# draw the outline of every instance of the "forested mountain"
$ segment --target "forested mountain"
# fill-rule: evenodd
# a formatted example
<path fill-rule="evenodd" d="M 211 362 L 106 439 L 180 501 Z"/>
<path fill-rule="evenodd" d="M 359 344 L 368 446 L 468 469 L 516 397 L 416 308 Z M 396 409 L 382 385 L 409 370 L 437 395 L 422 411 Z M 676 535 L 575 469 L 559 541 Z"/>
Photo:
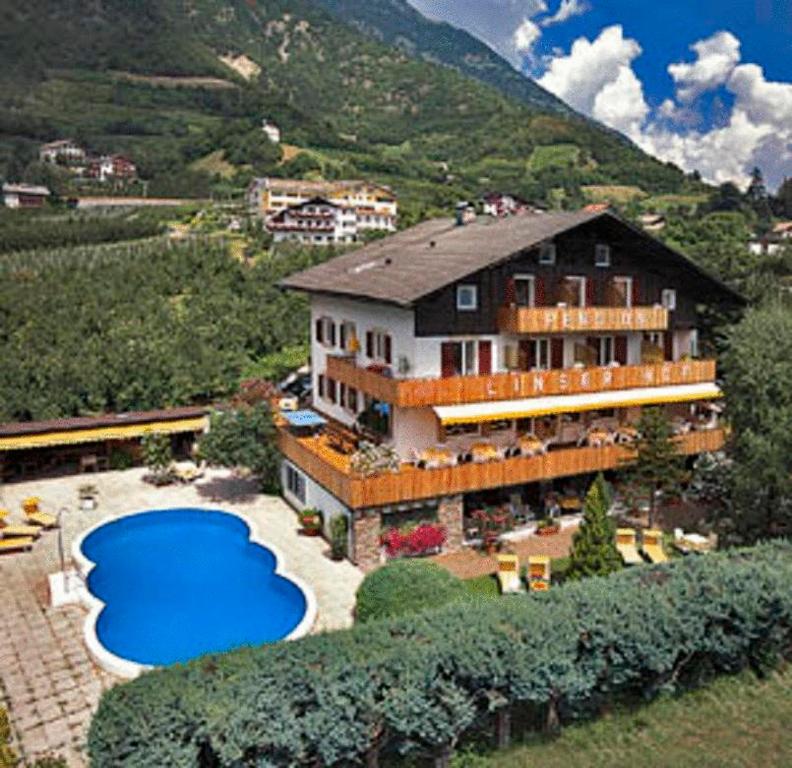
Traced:
<path fill-rule="evenodd" d="M 34 0 L 4 6 L 0 13 L 0 177 L 45 181 L 57 188 L 61 179 L 33 161 L 39 142 L 70 135 L 96 151 L 129 154 L 150 183 L 149 193 L 206 195 L 212 190 L 239 191 L 252 173 L 337 176 L 364 175 L 392 184 L 404 201 L 407 222 L 462 198 L 496 187 L 570 206 L 582 201 L 582 185 L 632 184 L 648 192 L 678 192 L 691 184 L 677 168 L 656 161 L 612 133 L 572 113 L 559 112 L 558 103 L 467 35 L 448 37 L 450 28 L 405 16 L 404 25 L 413 29 L 412 40 L 423 58 L 412 57 L 388 42 L 404 44 L 398 15 L 379 43 L 309 0 Z M 263 138 L 259 122 L 264 115 L 274 119 L 283 130 L 287 161 Z M 246 78 L 219 60 L 221 54 L 243 55 L 261 71 Z M 498 82 L 498 90 L 426 57 L 450 63 L 469 49 L 468 74 Z M 361 23 L 371 26 L 389 10 L 385 4 L 372 2 Z M 446 59 L 432 48 L 430 31 L 454 42 Z M 508 97 L 512 82 L 526 91 Z"/>
<path fill-rule="evenodd" d="M 360 29 L 363 33 L 402 50 L 409 55 L 450 66 L 466 75 L 493 86 L 506 96 L 543 110 L 554 111 L 568 115 L 572 114 L 571 108 L 532 80 L 516 71 L 509 63 L 480 40 L 469 33 L 446 23 L 431 20 L 422 15 L 405 0 L 318 0 L 318 2 L 339 18 Z"/>

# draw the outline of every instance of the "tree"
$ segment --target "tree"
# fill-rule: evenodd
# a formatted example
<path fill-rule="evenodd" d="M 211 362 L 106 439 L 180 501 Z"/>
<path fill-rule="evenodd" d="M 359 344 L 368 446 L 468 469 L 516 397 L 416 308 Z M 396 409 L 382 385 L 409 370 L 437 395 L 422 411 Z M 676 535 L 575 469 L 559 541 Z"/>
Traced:
<path fill-rule="evenodd" d="M 768 230 L 772 219 L 772 212 L 769 199 L 762 172 L 760 168 L 754 167 L 749 185 L 746 192 L 746 198 L 757 215 L 763 230 Z"/>
<path fill-rule="evenodd" d="M 610 508 L 611 496 L 603 475 L 600 473 L 592 484 L 586 496 L 582 524 L 574 536 L 568 573 L 568 578 L 575 579 L 601 575 L 607 575 L 621 569 L 622 563 L 615 542 L 615 526 L 608 513 Z"/>
<path fill-rule="evenodd" d="M 674 441 L 671 425 L 663 410 L 658 407 L 644 408 L 637 426 L 639 436 L 633 445 L 635 453 L 625 461 L 624 478 L 628 484 L 648 495 L 649 503 L 649 526 L 654 527 L 656 499 L 659 492 L 672 493 L 679 489 L 683 470 L 683 460 Z"/>
<path fill-rule="evenodd" d="M 167 482 L 169 478 L 168 470 L 173 459 L 171 441 L 168 435 L 158 432 L 149 432 L 144 435 L 141 442 L 142 446 L 144 462 L 146 466 L 150 471 L 155 484 L 162 484 Z"/>
<path fill-rule="evenodd" d="M 792 217 L 792 178 L 785 178 L 779 188 L 773 201 L 773 206 L 777 215 L 788 218 Z"/>
<path fill-rule="evenodd" d="M 199 444 L 199 455 L 210 463 L 231 468 L 245 467 L 257 477 L 264 491 L 277 493 L 280 485 L 279 478 L 280 455 L 276 443 L 276 430 L 268 403 L 259 403 L 253 406 L 241 406 L 234 410 L 215 412 L 210 419 L 210 428 L 201 438 Z"/>
<path fill-rule="evenodd" d="M 726 532 L 731 532 L 736 541 L 751 542 L 766 536 L 789 535 L 792 531 L 792 391 L 789 384 L 792 379 L 792 310 L 778 301 L 769 305 L 749 311 L 743 320 L 728 333 L 726 351 L 723 357 L 724 384 L 730 421 L 733 428 L 731 482 L 733 516 L 726 519 Z"/>

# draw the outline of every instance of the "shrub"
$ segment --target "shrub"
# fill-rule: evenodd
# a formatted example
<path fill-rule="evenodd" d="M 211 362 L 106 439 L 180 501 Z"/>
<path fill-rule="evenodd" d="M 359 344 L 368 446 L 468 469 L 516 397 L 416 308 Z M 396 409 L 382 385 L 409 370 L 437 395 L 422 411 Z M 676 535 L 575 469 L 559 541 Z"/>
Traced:
<path fill-rule="evenodd" d="M 765 669 L 792 652 L 792 544 L 781 542 L 746 550 L 733 550 L 571 583 L 544 594 L 479 601 L 474 610 L 469 599 L 410 615 L 261 648 L 240 650 L 149 673 L 105 692 L 90 728 L 88 744 L 92 768 L 127 768 L 158 765 L 314 765 L 361 764 L 367 754 L 402 752 L 419 757 L 445 755 L 473 728 L 504 707 L 536 713 L 547 726 L 605 710 L 622 696 L 650 698 L 658 693 L 692 687 L 713 674 Z M 405 561 L 383 568 L 385 589 L 372 588 L 373 573 L 365 587 L 367 610 L 392 593 L 406 602 L 440 603 L 439 590 L 424 594 L 425 580 L 415 575 L 430 564 Z"/>
<path fill-rule="evenodd" d="M 356 618 L 362 622 L 407 614 L 447 603 L 465 594 L 464 586 L 460 580 L 446 571 L 436 564 L 428 561 L 400 560 L 389 564 L 367 575 L 359 587 L 356 597 Z"/>
<path fill-rule="evenodd" d="M 333 559 L 342 560 L 347 554 L 348 532 L 348 522 L 346 516 L 342 515 L 337 515 L 330 521 L 331 552 Z"/>
<path fill-rule="evenodd" d="M 143 435 L 141 442 L 145 465 L 150 470 L 153 482 L 158 485 L 165 484 L 170 481 L 169 467 L 173 459 L 170 436 L 166 434 L 157 432 L 149 432 Z"/>
<path fill-rule="evenodd" d="M 396 528 L 389 529 L 382 537 L 382 543 L 389 557 L 412 556 L 418 556 L 441 550 L 446 538 L 445 530 L 439 526 L 424 523 L 404 531 Z"/>
<path fill-rule="evenodd" d="M 0 706 L 0 768 L 12 768 L 18 764 L 18 757 L 10 745 L 11 732 L 8 718 L 6 710 Z"/>

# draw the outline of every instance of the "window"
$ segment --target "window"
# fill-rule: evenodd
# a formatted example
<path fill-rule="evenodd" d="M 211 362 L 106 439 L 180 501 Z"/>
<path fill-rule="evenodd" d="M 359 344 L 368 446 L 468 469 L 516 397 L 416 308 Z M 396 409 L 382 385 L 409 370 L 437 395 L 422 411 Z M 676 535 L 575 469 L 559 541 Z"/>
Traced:
<path fill-rule="evenodd" d="M 533 339 L 528 343 L 533 345 L 533 363 L 532 368 L 536 370 L 549 370 L 551 366 L 550 341 L 548 338 Z"/>
<path fill-rule="evenodd" d="M 286 466 L 286 482 L 287 490 L 301 502 L 305 504 L 306 498 L 306 481 L 305 476 L 288 463 Z"/>
<path fill-rule="evenodd" d="M 595 244 L 595 266 L 600 267 L 610 267 L 611 263 L 611 249 L 609 245 L 605 244 Z"/>
<path fill-rule="evenodd" d="M 475 435 L 480 434 L 480 425 L 476 423 L 462 423 L 445 426 L 444 430 L 446 438 L 451 437 L 456 437 L 468 435 Z"/>
<path fill-rule="evenodd" d="M 539 263 L 545 265 L 552 265 L 556 263 L 556 244 L 547 242 L 549 243 L 541 243 L 539 250 Z"/>
<path fill-rule="evenodd" d="M 459 285 L 457 288 L 457 309 L 461 311 L 474 311 L 478 309 L 477 292 L 477 286 L 473 285 Z"/>
<path fill-rule="evenodd" d="M 342 407 L 346 407 L 347 387 L 345 383 L 341 382 L 338 386 L 338 402 Z"/>
<path fill-rule="evenodd" d="M 559 294 L 559 303 L 563 303 L 570 307 L 586 307 L 586 278 L 582 276 L 566 276 L 562 282 Z"/>
<path fill-rule="evenodd" d="M 528 307 L 535 307 L 535 279 L 533 275 L 514 275 L 514 284 L 515 302 L 517 306 Z"/>
<path fill-rule="evenodd" d="M 358 409 L 358 394 L 357 389 L 349 386 L 347 393 L 347 398 L 346 405 L 348 410 L 353 413 L 357 413 Z"/>
<path fill-rule="evenodd" d="M 442 342 L 441 347 L 441 370 L 443 378 L 462 375 L 474 375 L 477 371 L 477 341 L 464 341 L 462 342 Z"/>
<path fill-rule="evenodd" d="M 326 346 L 335 346 L 336 340 L 336 326 L 332 319 L 328 317 L 321 317 L 316 320 L 316 341 Z"/>
<path fill-rule="evenodd" d="M 689 353 L 692 358 L 697 358 L 699 355 L 699 341 L 697 328 L 690 331 Z"/>
<path fill-rule="evenodd" d="M 343 321 L 339 327 L 339 347 L 345 351 L 356 352 L 357 341 L 356 326 L 354 322 L 348 321 Z"/>
<path fill-rule="evenodd" d="M 380 330 L 368 331 L 366 335 L 366 353 L 369 358 L 383 361 L 390 366 L 392 359 L 392 341 L 390 335 Z"/>
<path fill-rule="evenodd" d="M 661 295 L 661 303 L 663 307 L 671 311 L 676 309 L 676 289 L 663 289 Z"/>
<path fill-rule="evenodd" d="M 326 395 L 326 399 L 330 402 L 334 404 L 337 402 L 337 398 L 336 381 L 330 378 L 326 378 L 325 387 Z"/>
<path fill-rule="evenodd" d="M 488 435 L 493 433 L 510 431 L 513 426 L 513 421 L 506 419 L 504 420 L 499 420 L 488 422 L 484 425 L 486 433 Z"/>
<path fill-rule="evenodd" d="M 600 337 L 598 341 L 598 351 L 597 364 L 600 366 L 607 366 L 616 361 L 615 352 L 615 340 L 613 336 Z"/>
<path fill-rule="evenodd" d="M 324 398 L 326 390 L 326 379 L 323 374 L 319 374 L 318 379 L 318 394 L 320 398 Z"/>
<path fill-rule="evenodd" d="M 613 278 L 611 291 L 610 302 L 613 306 L 630 308 L 633 304 L 633 281 L 631 277 L 618 276 Z"/>

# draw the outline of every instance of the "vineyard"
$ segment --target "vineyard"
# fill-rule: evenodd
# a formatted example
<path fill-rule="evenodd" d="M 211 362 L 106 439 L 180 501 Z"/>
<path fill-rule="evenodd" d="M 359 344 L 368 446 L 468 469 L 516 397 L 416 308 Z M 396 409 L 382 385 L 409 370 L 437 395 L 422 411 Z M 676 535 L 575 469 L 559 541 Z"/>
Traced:
<path fill-rule="evenodd" d="M 243 371 L 267 354 L 304 341 L 307 306 L 301 297 L 280 291 L 275 284 L 284 275 L 332 254 L 294 250 L 262 255 L 250 266 L 232 257 L 223 239 L 198 238 L 180 243 L 158 237 L 132 242 L 30 251 L 1 257 L 0 312 L 2 323 L 0 350 L 0 421 L 54 418 L 108 410 L 121 411 L 210 401 L 233 392 Z"/>

